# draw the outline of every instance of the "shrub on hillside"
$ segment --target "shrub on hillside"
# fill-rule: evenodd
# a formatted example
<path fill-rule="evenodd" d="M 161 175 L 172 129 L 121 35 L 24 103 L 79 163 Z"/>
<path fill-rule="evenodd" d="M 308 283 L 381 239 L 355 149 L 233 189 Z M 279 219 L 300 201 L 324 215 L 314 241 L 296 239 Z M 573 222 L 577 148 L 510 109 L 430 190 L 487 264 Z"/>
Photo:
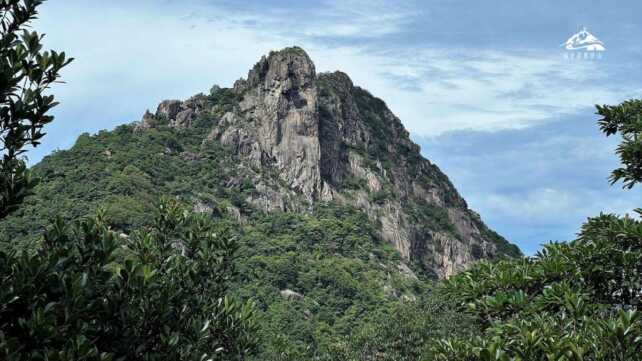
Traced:
<path fill-rule="evenodd" d="M 251 303 L 241 304 L 227 296 L 229 283 L 234 275 L 234 261 L 237 248 L 235 240 L 206 217 L 186 212 L 173 200 L 160 203 L 154 224 L 130 236 L 120 235 L 109 229 L 101 214 L 69 225 L 60 220 L 54 223 L 44 236 L 44 242 L 37 253 L 18 252 L 0 253 L 0 360 L 240 360 L 254 350 L 256 326 L 253 319 L 254 309 Z"/>
<path fill-rule="evenodd" d="M 533 258 L 479 264 L 445 282 L 442 288 L 444 294 L 459 303 L 460 307 L 474 317 L 484 332 L 472 340 L 453 338 L 442 340 L 432 347 L 432 354 L 427 357 L 433 360 L 566 360 L 570 361 L 591 360 L 640 360 L 642 353 L 642 222 L 636 217 L 602 214 L 589 220 L 582 227 L 578 239 L 569 243 L 549 244 Z M 631 188 L 642 180 L 642 101 L 634 100 L 615 106 L 597 106 L 598 113 L 604 117 L 598 122 L 603 132 L 608 136 L 620 133 L 622 140 L 616 151 L 623 166 L 611 172 L 611 182 L 623 181 L 625 188 Z M 636 213 L 642 216 L 642 209 L 637 209 Z"/>

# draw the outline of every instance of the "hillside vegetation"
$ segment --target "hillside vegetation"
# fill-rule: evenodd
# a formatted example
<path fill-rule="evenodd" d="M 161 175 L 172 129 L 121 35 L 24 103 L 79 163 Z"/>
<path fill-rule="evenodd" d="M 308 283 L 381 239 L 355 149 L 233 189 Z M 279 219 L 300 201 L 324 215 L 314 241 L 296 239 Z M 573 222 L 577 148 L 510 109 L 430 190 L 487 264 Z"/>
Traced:
<path fill-rule="evenodd" d="M 42 51 L 41 35 L 25 31 L 42 1 L 0 1 L 0 68 L 0 133 L 4 142 L 0 171 L 0 359 L 68 361 L 154 360 L 501 361 L 635 361 L 642 355 L 642 209 L 632 216 L 601 214 L 585 222 L 576 241 L 546 245 L 535 257 L 522 257 L 519 249 L 488 228 L 459 194 L 439 168 L 422 157 L 398 118 L 378 99 L 357 86 L 342 72 L 318 74 L 304 50 L 294 47 L 270 53 L 230 89 L 217 87 L 184 101 L 164 100 L 155 113 L 146 112 L 141 121 L 93 134 L 82 134 L 71 149 L 54 152 L 29 170 L 22 156 L 29 145 L 37 146 L 55 100 L 47 91 L 69 60 L 63 54 Z M 642 182 L 642 101 L 634 100 L 615 106 L 597 106 L 602 132 L 623 137 L 617 151 L 621 164 L 609 180 L 630 189 Z"/>

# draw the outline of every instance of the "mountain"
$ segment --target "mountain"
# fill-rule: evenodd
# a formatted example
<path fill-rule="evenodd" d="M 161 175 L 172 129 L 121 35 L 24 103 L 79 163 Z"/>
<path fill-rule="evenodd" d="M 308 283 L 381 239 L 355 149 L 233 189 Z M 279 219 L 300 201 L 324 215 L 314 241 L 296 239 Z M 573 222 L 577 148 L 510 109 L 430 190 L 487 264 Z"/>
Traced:
<path fill-rule="evenodd" d="M 175 197 L 195 211 L 210 216 L 218 228 L 238 238 L 237 276 L 233 287 L 234 297 L 253 300 L 257 306 L 262 340 L 255 360 L 335 360 L 353 344 L 377 354 L 370 342 L 391 341 L 398 332 L 420 332 L 419 345 L 425 337 L 444 337 L 470 331 L 471 324 L 463 316 L 431 298 L 432 280 L 448 276 L 477 259 L 519 256 L 520 250 L 489 229 L 475 212 L 471 211 L 445 175 L 436 166 L 422 157 L 401 123 L 382 101 L 356 85 L 342 72 L 316 74 L 314 64 L 301 48 L 287 48 L 264 57 L 232 88 L 213 87 L 208 95 L 198 94 L 186 100 L 165 100 L 153 113 L 146 111 L 141 120 L 92 135 L 81 134 L 72 148 L 54 152 L 32 168 L 40 183 L 19 209 L 0 223 L 0 248 L 29 248 L 41 241 L 42 232 L 58 217 L 70 221 L 102 212 L 102 217 L 127 240 L 129 235 L 153 222 L 157 200 L 162 197 Z"/>
<path fill-rule="evenodd" d="M 247 78 L 236 81 L 232 89 L 213 87 L 210 95 L 199 94 L 185 101 L 173 100 L 163 101 L 154 114 L 147 111 L 140 122 L 118 128 L 113 133 L 121 135 L 118 144 L 112 144 L 93 156 L 90 162 L 105 161 L 101 169 L 86 169 L 75 183 L 69 173 L 92 165 L 70 163 L 74 149 L 87 142 L 99 145 L 103 131 L 96 136 L 82 135 L 72 150 L 56 152 L 34 168 L 45 177 L 37 197 L 29 199 L 25 210 L 2 226 L 7 237 L 25 236 L 29 238 L 48 215 L 41 211 L 52 202 L 70 218 L 84 214 L 99 205 L 106 206 L 124 230 L 143 222 L 145 209 L 155 195 L 171 194 L 189 199 L 201 207 L 226 204 L 222 208 L 242 222 L 250 212 L 308 212 L 318 203 L 328 202 L 355 207 L 363 211 L 376 226 L 378 235 L 399 251 L 404 262 L 433 277 L 446 278 L 477 259 L 520 255 L 519 250 L 485 225 L 436 165 L 422 157 L 418 146 L 411 141 L 400 120 L 389 110 L 384 102 L 354 84 L 346 74 L 340 72 L 316 74 L 314 63 L 301 48 L 291 47 L 265 55 L 249 72 Z M 124 165 L 114 161 L 118 152 L 141 153 L 155 148 L 160 148 L 145 159 L 143 154 Z M 218 174 L 203 184 L 194 184 L 198 174 L 188 173 L 195 163 L 201 172 L 214 171 Z M 165 137 L 160 144 L 136 145 L 131 139 Z M 167 158 L 179 157 L 176 166 Z"/>
<path fill-rule="evenodd" d="M 385 103 L 353 84 L 347 75 L 340 72 L 316 74 L 314 64 L 301 48 L 288 48 L 263 58 L 251 69 L 246 80 L 237 80 L 233 90 L 240 100 L 238 106 L 223 116 L 208 137 L 230 148 L 246 167 L 260 192 L 249 201 L 262 209 L 303 210 L 316 201 L 334 201 L 355 206 L 366 211 L 370 218 L 381 224 L 381 237 L 394 244 L 403 257 L 417 262 L 440 277 L 446 277 L 476 259 L 494 257 L 507 253 L 515 256 L 516 250 L 484 225 L 477 214 L 471 211 L 445 175 L 434 165 L 420 155 L 419 147 L 411 141 L 400 120 L 386 107 Z M 274 177 L 263 177 L 256 170 L 272 169 Z M 165 114 L 162 109 L 156 115 L 166 115 L 172 120 L 174 114 Z"/>

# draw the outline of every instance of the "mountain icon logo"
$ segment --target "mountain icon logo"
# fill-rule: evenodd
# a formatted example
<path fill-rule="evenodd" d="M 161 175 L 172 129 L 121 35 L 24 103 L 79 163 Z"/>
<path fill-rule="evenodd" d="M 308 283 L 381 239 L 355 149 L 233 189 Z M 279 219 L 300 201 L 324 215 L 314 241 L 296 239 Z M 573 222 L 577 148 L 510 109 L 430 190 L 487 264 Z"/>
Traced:
<path fill-rule="evenodd" d="M 561 45 L 568 51 L 593 52 L 604 52 L 606 49 L 603 42 L 601 41 L 587 30 L 585 26 L 580 31 L 569 38 L 566 42 Z"/>

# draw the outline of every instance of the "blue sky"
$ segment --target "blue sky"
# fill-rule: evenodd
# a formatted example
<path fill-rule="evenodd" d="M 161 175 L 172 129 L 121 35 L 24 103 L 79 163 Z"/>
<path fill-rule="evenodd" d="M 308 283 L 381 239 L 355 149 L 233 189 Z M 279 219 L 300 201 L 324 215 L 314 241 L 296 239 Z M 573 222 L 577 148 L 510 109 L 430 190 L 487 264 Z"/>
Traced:
<path fill-rule="evenodd" d="M 303 1 L 109 0 L 48 0 L 43 7 L 35 29 L 47 33 L 45 46 L 66 51 L 77 59 L 63 74 L 66 83 L 54 89 L 61 103 L 43 144 L 29 154 L 32 164 L 53 150 L 70 147 L 81 132 L 93 132 L 140 119 L 145 109 L 154 109 L 159 101 L 169 98 L 186 98 L 200 91 L 206 92 L 214 84 L 228 87 L 268 51 L 296 44 L 305 48 L 321 71 L 343 70 L 353 81 L 384 100 L 400 118 L 422 148 L 422 153 L 446 172 L 469 203 L 490 226 L 532 255 L 547 240 L 571 240 L 583 220 L 602 211 L 624 213 L 640 205 L 641 191 L 625 192 L 606 183 L 608 172 L 618 164 L 612 152 L 617 140 L 602 137 L 595 126 L 594 103 L 611 104 L 642 95 L 642 26 L 640 1 L 447 1 Z M 605 56 L 599 61 L 565 60 L 560 45 L 583 25 L 606 44 Z"/>

